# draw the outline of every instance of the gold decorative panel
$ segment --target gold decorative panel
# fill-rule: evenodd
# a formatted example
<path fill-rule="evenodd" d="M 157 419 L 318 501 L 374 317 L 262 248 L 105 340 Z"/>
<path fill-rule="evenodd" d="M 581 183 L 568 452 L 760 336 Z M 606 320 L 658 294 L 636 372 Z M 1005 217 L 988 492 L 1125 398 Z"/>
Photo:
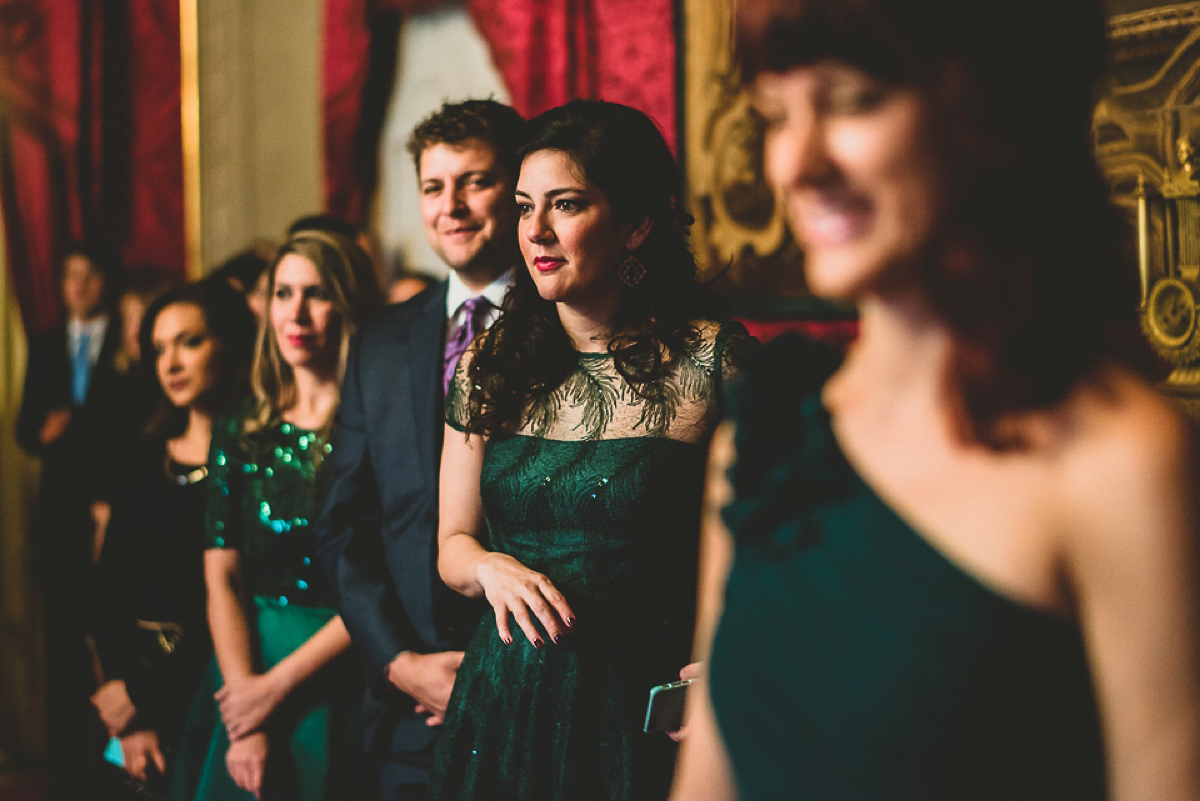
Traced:
<path fill-rule="evenodd" d="M 685 124 L 684 151 L 691 209 L 696 218 L 693 240 L 702 269 L 712 276 L 727 268 L 721 282 L 730 293 L 746 297 L 807 296 L 801 266 L 801 254 L 791 237 L 762 175 L 762 132 L 754 116 L 748 113 L 748 97 L 740 86 L 732 55 L 732 0 L 685 0 Z"/>
<path fill-rule="evenodd" d="M 1200 2 L 1145 7 L 1146 2 L 1112 0 L 1108 27 L 1113 60 L 1092 121 L 1096 155 L 1116 203 L 1125 210 L 1137 231 L 1143 327 L 1153 346 L 1176 367 L 1166 384 L 1168 392 L 1200 401 L 1200 226 L 1200 160 L 1197 153 L 1200 130 Z"/>

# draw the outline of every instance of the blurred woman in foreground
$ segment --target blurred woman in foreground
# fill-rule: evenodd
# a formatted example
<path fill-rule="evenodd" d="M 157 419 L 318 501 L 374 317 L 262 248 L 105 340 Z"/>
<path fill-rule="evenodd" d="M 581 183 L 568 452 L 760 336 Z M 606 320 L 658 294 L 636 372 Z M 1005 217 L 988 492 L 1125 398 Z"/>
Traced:
<path fill-rule="evenodd" d="M 1200 797 L 1200 621 L 1197 617 L 1195 454 L 1189 425 L 1138 373 L 1130 345 L 1137 299 L 1134 268 L 1122 261 L 1118 226 L 1088 147 L 1092 86 L 1103 63 L 1103 21 L 1099 2 L 1017 0 L 980 23 L 980 9 L 950 0 L 748 0 L 739 6 L 740 57 L 766 131 L 764 169 L 805 252 L 807 281 L 816 293 L 857 300 L 862 334 L 845 359 L 794 339 L 773 344 L 731 400 L 732 419 L 715 437 L 703 560 L 699 640 L 708 657 L 708 691 L 696 693 L 673 799 L 1191 799 Z"/>

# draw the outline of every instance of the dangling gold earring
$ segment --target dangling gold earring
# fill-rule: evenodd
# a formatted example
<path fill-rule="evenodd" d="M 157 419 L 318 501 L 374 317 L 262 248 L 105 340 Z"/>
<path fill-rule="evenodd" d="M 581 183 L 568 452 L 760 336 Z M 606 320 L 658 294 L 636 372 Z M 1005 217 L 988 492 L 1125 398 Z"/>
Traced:
<path fill-rule="evenodd" d="M 647 270 L 640 260 L 631 253 L 629 253 L 618 269 L 618 277 L 626 286 L 631 287 L 637 286 L 645 277 Z"/>

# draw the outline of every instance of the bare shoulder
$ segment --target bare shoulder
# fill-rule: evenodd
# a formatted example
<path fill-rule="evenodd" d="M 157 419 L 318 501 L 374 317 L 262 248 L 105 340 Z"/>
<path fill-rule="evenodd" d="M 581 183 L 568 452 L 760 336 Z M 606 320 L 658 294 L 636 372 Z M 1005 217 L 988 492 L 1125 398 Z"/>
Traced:
<path fill-rule="evenodd" d="M 1067 503 L 1062 555 L 1063 563 L 1085 640 L 1104 725 L 1113 798 L 1197 799 L 1200 788 L 1200 651 L 1197 588 L 1200 584 L 1195 491 L 1196 457 L 1194 426 L 1173 403 L 1133 376 L 1111 372 L 1070 400 L 1064 413 L 1069 422 L 1061 465 Z"/>
<path fill-rule="evenodd" d="M 1154 478 L 1174 473 L 1190 464 L 1194 457 L 1195 426 L 1177 405 L 1140 379 L 1126 372 L 1113 370 L 1076 393 L 1069 403 L 1069 442 L 1065 455 L 1070 469 L 1088 471 L 1092 480 L 1133 480 L 1133 471 Z"/>
<path fill-rule="evenodd" d="M 1111 537 L 1129 536 L 1143 539 L 1155 531 L 1179 530 L 1179 525 L 1164 527 L 1167 516 L 1182 524 L 1188 512 L 1196 465 L 1196 428 L 1179 407 L 1134 375 L 1113 369 L 1078 391 L 1066 406 L 1067 434 L 1061 462 L 1063 498 L 1068 515 L 1068 530 L 1087 531 L 1086 539 L 1096 544 L 1097 534 L 1108 531 Z"/>

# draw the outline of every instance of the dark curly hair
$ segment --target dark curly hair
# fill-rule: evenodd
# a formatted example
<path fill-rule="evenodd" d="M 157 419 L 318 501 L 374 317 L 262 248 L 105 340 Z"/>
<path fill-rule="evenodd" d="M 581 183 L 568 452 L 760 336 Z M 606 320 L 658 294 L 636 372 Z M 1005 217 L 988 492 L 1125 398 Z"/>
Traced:
<path fill-rule="evenodd" d="M 673 155 L 654 122 L 643 113 L 627 106 L 603 101 L 575 100 L 533 118 L 521 158 L 542 150 L 561 151 L 569 156 L 587 181 L 604 194 L 619 222 L 636 223 L 649 219 L 653 225 L 635 255 L 646 268 L 645 278 L 634 287 L 624 287 L 610 330 L 616 333 L 607 344 L 616 368 L 635 391 L 649 399 L 657 391 L 655 381 L 667 373 L 681 353 L 698 342 L 697 320 L 726 320 L 729 314 L 716 293 L 696 280 L 697 266 L 687 240 L 692 217 L 681 207 L 681 177 Z M 468 431 L 489 434 L 518 428 L 529 402 L 552 393 L 576 367 L 579 356 L 560 321 L 555 304 L 542 298 L 527 270 L 519 270 L 498 322 L 482 337 L 471 359 Z"/>
<path fill-rule="evenodd" d="M 492 146 L 498 160 L 515 180 L 520 162 L 518 151 L 525 136 L 526 122 L 513 108 L 493 100 L 472 99 L 456 103 L 446 103 L 438 110 L 421 121 L 410 134 L 406 147 L 413 160 L 419 175 L 421 154 L 428 148 L 440 144 L 459 145 L 470 139 L 480 139 Z"/>
<path fill-rule="evenodd" d="M 951 384 L 957 394 L 963 439 L 1001 450 L 1021 444 L 1005 437 L 1003 421 L 1014 414 L 1057 406 L 1097 365 L 1113 358 L 1145 373 L 1150 364 L 1136 328 L 1137 273 L 1130 261 L 1127 227 L 1113 208 L 1089 146 L 1094 87 L 1105 62 L 1104 17 L 1099 0 L 1013 0 L 981 18 L 978 6 L 958 0 L 745 0 L 738 6 L 737 49 L 744 80 L 833 58 L 859 68 L 886 83 L 917 88 L 926 97 L 951 181 L 951 197 L 922 269 L 923 294 L 955 336 Z"/>

